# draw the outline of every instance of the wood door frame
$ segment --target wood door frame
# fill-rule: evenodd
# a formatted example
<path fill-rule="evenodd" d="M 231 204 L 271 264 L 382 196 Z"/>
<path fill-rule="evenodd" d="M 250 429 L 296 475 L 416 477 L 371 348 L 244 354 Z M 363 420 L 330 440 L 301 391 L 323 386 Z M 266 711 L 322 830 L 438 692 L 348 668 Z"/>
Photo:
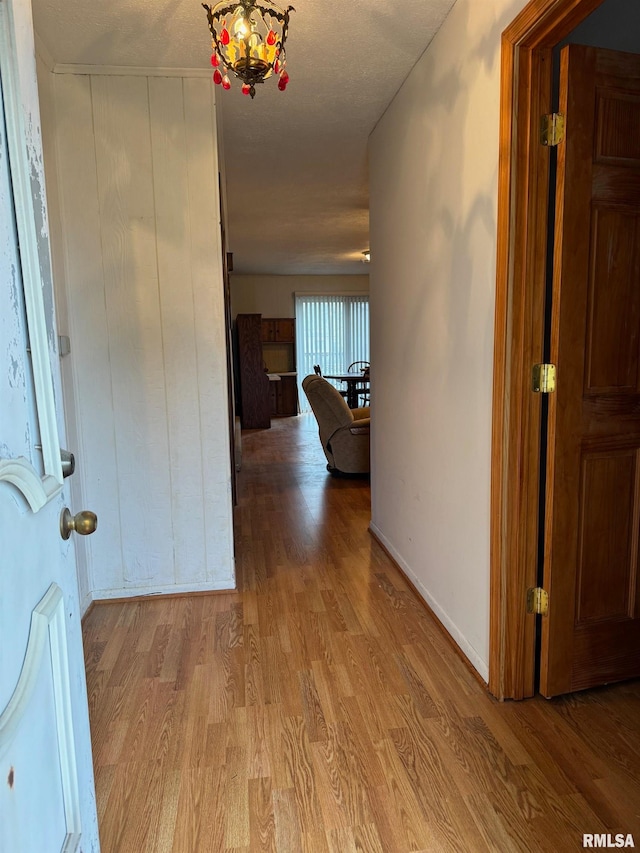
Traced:
<path fill-rule="evenodd" d="M 521 699 L 535 694 L 536 617 L 526 614 L 526 589 L 537 585 L 541 396 L 531 392 L 531 366 L 543 360 L 546 273 L 549 152 L 539 141 L 540 116 L 550 111 L 552 91 L 552 49 L 604 0 L 531 0 L 502 34 L 499 151 L 498 215 L 491 485 L 491 553 L 489 690 L 499 699 Z"/>

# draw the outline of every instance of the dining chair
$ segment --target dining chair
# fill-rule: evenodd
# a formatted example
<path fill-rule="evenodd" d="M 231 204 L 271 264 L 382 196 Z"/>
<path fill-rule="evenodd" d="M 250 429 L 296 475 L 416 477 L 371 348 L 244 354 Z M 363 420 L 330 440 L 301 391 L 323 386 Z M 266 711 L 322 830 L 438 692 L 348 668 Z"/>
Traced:
<path fill-rule="evenodd" d="M 359 371 L 367 380 L 367 384 L 357 388 L 357 392 L 362 402 L 362 406 L 370 406 L 370 386 L 368 383 L 369 377 L 370 361 L 359 360 L 351 363 L 348 368 L 349 373 Z"/>

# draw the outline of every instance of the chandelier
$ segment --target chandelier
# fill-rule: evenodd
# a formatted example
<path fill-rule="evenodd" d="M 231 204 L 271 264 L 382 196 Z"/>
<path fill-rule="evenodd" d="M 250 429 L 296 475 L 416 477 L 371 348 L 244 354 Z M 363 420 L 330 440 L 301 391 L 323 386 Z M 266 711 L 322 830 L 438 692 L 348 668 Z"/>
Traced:
<path fill-rule="evenodd" d="M 255 87 L 273 74 L 278 77 L 278 89 L 282 91 L 286 89 L 289 79 L 286 69 L 285 43 L 288 35 L 289 13 L 296 10 L 291 6 L 284 10 L 268 0 L 263 3 L 257 3 L 250 0 L 222 1 L 213 6 L 202 4 L 207 13 L 212 42 L 211 62 L 215 69 L 213 76 L 214 83 L 230 90 L 229 71 L 242 81 L 242 93 L 253 98 L 256 92 Z"/>

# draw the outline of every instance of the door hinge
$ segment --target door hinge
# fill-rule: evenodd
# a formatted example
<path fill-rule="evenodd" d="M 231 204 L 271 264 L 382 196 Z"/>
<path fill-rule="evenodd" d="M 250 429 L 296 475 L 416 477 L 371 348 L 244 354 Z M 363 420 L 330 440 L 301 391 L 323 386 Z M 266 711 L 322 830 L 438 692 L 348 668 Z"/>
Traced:
<path fill-rule="evenodd" d="M 550 147 L 554 147 L 564 141 L 565 135 L 565 118 L 563 114 L 559 113 L 552 113 L 541 116 L 541 144 Z"/>
<path fill-rule="evenodd" d="M 532 371 L 532 390 L 537 393 L 553 393 L 556 389 L 556 366 L 551 363 L 534 364 Z"/>
<path fill-rule="evenodd" d="M 527 612 L 533 614 L 548 615 L 549 598 L 548 594 L 542 587 L 536 587 L 527 589 Z"/>

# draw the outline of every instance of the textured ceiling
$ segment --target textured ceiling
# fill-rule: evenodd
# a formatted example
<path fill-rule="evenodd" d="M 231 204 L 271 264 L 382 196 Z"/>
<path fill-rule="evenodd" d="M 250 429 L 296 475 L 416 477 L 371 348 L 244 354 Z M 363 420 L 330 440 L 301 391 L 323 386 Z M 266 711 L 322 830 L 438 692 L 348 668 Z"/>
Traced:
<path fill-rule="evenodd" d="M 231 91 L 215 90 L 222 122 L 228 195 L 228 240 L 237 273 L 286 274 L 362 274 L 361 252 L 368 248 L 367 138 L 456 0 L 295 0 L 287 45 L 287 69 L 291 77 L 286 92 L 279 92 L 274 79 L 259 87 L 254 101 L 240 93 L 240 82 L 233 79 Z M 198 0 L 117 0 L 89 6 L 85 0 L 33 0 L 35 29 L 56 64 L 182 68 L 209 68 L 210 43 L 205 13 Z"/>

